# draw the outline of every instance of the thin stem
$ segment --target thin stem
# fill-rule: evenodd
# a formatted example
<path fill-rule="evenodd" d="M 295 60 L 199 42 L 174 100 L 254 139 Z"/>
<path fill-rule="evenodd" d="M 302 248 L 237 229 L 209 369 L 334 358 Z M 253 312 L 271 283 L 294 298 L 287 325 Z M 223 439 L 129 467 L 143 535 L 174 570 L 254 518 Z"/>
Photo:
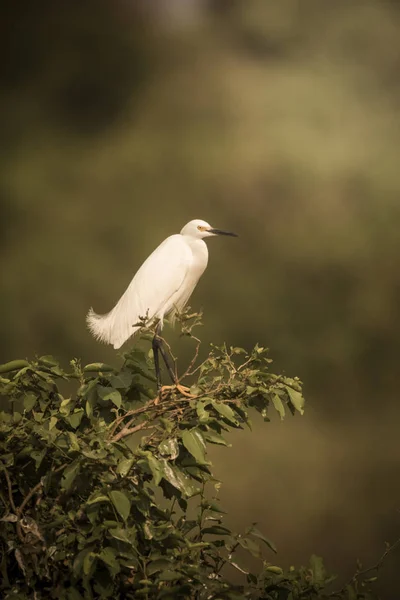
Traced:
<path fill-rule="evenodd" d="M 109 441 L 113 442 L 112 443 L 118 441 L 123 438 L 136 432 L 146 428 L 150 430 L 151 429 L 155 429 L 155 426 L 149 426 L 149 421 L 144 421 L 144 422 L 132 428 L 125 427 Z"/>
<path fill-rule="evenodd" d="M 7 470 L 3 465 L 3 470 L 7 483 L 9 500 L 12 508 L 14 512 L 17 512 L 17 509 L 15 505 L 12 493 L 12 486 L 10 478 Z"/>
<path fill-rule="evenodd" d="M 381 567 L 388 555 L 394 551 L 400 544 L 400 538 L 398 538 L 393 544 L 387 547 L 385 551 L 378 560 L 375 564 L 363 570 L 357 570 L 356 572 L 346 585 L 340 590 L 331 593 L 330 597 L 340 596 L 348 585 L 354 583 L 362 576 L 374 571 L 378 571 Z"/>
<path fill-rule="evenodd" d="M 195 349 L 195 353 L 188 367 L 182 376 L 182 380 L 187 377 L 193 374 L 192 369 L 197 360 L 201 343 L 201 341 L 197 338 L 193 336 L 192 336 L 197 342 L 196 348 Z"/>

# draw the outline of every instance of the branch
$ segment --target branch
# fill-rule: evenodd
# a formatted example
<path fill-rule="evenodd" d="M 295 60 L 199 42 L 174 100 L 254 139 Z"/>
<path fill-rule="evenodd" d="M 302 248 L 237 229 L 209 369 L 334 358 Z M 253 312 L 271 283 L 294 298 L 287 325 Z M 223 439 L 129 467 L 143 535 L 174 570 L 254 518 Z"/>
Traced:
<path fill-rule="evenodd" d="M 151 404 L 154 404 L 156 399 L 153 399 L 148 401 L 145 405 L 139 408 L 128 411 L 123 415 L 119 417 L 112 422 L 109 427 L 111 428 L 110 435 L 110 436 L 114 436 L 115 431 L 121 422 L 127 417 L 140 414 L 144 412 L 149 408 Z"/>
<path fill-rule="evenodd" d="M 198 357 L 200 345 L 201 345 L 201 341 L 197 337 L 191 336 L 197 343 L 194 355 L 188 367 L 182 376 L 181 379 L 185 379 L 187 376 L 192 375 L 195 371 L 192 372 L 192 370 L 196 361 Z"/>
<path fill-rule="evenodd" d="M 144 422 L 132 428 L 125 426 L 120 432 L 110 439 L 110 443 L 116 442 L 123 438 L 136 432 L 146 428 L 149 429 L 153 429 L 156 427 L 154 426 L 149 426 L 149 421 L 144 421 Z"/>
<path fill-rule="evenodd" d="M 340 596 L 344 591 L 347 586 L 352 584 L 356 582 L 360 577 L 374 571 L 379 571 L 387 557 L 390 554 L 400 545 L 400 538 L 398 538 L 392 545 L 388 545 L 385 551 L 378 560 L 375 564 L 363 570 L 357 570 L 353 576 L 344 587 L 337 591 L 331 593 L 330 597 Z"/>
<path fill-rule="evenodd" d="M 12 508 L 14 512 L 17 512 L 17 509 L 15 505 L 12 493 L 12 486 L 10 478 L 7 469 L 3 465 L 3 470 L 7 483 L 9 500 Z"/>

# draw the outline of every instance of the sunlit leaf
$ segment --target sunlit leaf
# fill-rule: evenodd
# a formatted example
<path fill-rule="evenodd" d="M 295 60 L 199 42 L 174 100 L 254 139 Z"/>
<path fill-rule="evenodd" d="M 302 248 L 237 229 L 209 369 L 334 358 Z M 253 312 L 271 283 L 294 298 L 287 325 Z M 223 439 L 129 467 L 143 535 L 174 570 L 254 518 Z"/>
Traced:
<path fill-rule="evenodd" d="M 169 438 L 164 440 L 159 444 L 158 448 L 161 454 L 165 456 L 169 456 L 172 460 L 176 459 L 179 453 L 179 444 L 177 438 Z"/>
<path fill-rule="evenodd" d="M 275 409 L 276 409 L 280 416 L 281 420 L 283 420 L 285 416 L 285 410 L 284 405 L 281 399 L 277 394 L 273 394 L 271 399 Z"/>
<path fill-rule="evenodd" d="M 205 451 L 206 447 L 205 444 L 204 439 L 201 433 L 198 429 L 192 429 L 190 430 L 185 430 L 182 435 L 182 441 L 185 447 L 196 460 L 200 464 L 208 464 L 205 458 Z"/>
<path fill-rule="evenodd" d="M 199 492 L 199 488 L 198 488 L 193 484 L 192 480 L 181 471 L 164 460 L 165 461 L 160 461 L 162 466 L 162 473 L 164 478 L 173 486 L 183 493 L 185 496 L 190 497 Z"/>
<path fill-rule="evenodd" d="M 125 458 L 121 460 L 120 460 L 118 464 L 118 466 L 116 470 L 118 474 L 124 477 L 128 474 L 135 460 L 134 458 Z"/>
<path fill-rule="evenodd" d="M 162 465 L 154 456 L 150 455 L 148 457 L 148 463 L 151 471 L 153 475 L 155 485 L 159 484 L 163 476 L 163 470 Z"/>
<path fill-rule="evenodd" d="M 78 428 L 84 415 L 84 410 L 82 409 L 78 409 L 68 416 L 65 417 L 65 419 L 74 429 Z"/>
<path fill-rule="evenodd" d="M 96 495 L 87 501 L 87 504 L 90 505 L 97 503 L 104 502 L 110 502 L 110 498 L 107 496 L 100 494 L 101 495 Z"/>
<path fill-rule="evenodd" d="M 207 431 L 203 433 L 203 436 L 205 440 L 211 443 L 212 443 L 229 447 L 232 446 L 225 439 L 222 435 L 212 430 L 208 429 Z"/>
<path fill-rule="evenodd" d="M 199 418 L 200 423 L 207 423 L 210 419 L 210 415 L 209 411 L 207 411 L 205 407 L 209 404 L 210 400 L 201 400 L 197 402 L 196 407 L 196 411 Z"/>
<path fill-rule="evenodd" d="M 301 393 L 300 392 L 295 390 L 288 386 L 287 385 L 286 389 L 290 398 L 290 400 L 296 410 L 300 412 L 300 414 L 304 414 L 304 399 Z"/>
<path fill-rule="evenodd" d="M 212 406 L 231 424 L 238 427 L 239 423 L 234 412 L 232 409 L 228 404 L 216 401 L 212 401 Z"/>

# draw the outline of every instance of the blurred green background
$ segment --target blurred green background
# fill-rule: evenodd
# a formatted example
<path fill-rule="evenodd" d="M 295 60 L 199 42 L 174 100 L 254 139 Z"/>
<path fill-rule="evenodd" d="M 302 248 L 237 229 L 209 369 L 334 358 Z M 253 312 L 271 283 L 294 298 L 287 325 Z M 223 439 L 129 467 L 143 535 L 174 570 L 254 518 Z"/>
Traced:
<path fill-rule="evenodd" d="M 400 355 L 400 173 L 399 162 L 400 124 L 400 11 L 397 1 L 245 0 L 157 0 L 5 1 L 0 28 L 1 68 L 0 124 L 1 128 L 0 238 L 2 273 L 1 361 L 51 353 L 67 362 L 72 357 L 116 363 L 120 360 L 113 350 L 95 342 L 84 327 L 88 307 L 104 313 L 114 305 L 147 255 L 168 235 L 179 231 L 187 221 L 196 217 L 240 234 L 239 239 L 210 239 L 210 264 L 190 303 L 205 310 L 202 340 L 250 347 L 255 343 L 270 347 L 275 367 L 304 380 L 308 407 L 305 417 L 264 425 L 255 420 L 253 434 L 241 432 L 232 437 L 233 449 L 214 451 L 213 460 L 223 483 L 221 497 L 233 526 L 239 529 L 254 520 L 278 544 L 280 563 L 305 562 L 312 552 L 326 556 L 329 569 L 351 575 L 356 557 L 369 564 L 400 534 L 398 363 Z M 389 598 L 398 569 L 399 553 L 389 560 L 381 589 Z M 190 342 L 178 345 L 182 364 L 190 357 Z"/>

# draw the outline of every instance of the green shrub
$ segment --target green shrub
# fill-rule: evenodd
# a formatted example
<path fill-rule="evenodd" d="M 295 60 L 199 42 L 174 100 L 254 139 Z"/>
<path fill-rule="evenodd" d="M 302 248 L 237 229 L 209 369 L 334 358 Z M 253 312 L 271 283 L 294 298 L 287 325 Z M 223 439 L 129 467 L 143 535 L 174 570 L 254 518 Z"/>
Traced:
<path fill-rule="evenodd" d="M 3 597 L 8 599 L 49 598 L 68 600 L 107 598 L 194 598 L 198 599 L 265 598 L 280 600 L 323 597 L 328 579 L 321 559 L 313 555 L 309 567 L 284 571 L 274 563 L 275 545 L 253 525 L 243 534 L 234 534 L 224 523 L 224 513 L 217 503 L 218 485 L 206 455 L 208 444 L 227 444 L 225 433 L 250 424 L 248 412 L 256 409 L 266 420 L 273 409 L 283 418 L 286 412 L 304 412 L 300 380 L 270 373 L 267 350 L 257 346 L 248 354 L 242 348 L 212 347 L 207 359 L 196 368 L 192 363 L 187 373 L 195 381 L 189 391 L 166 388 L 160 401 L 155 398 L 153 368 L 142 351 L 135 349 L 125 354 L 121 369 L 98 363 L 82 367 L 73 359 L 68 373 L 49 355 L 31 362 L 14 361 L 0 367 L 0 390 L 3 402 L 0 423 L 2 506 L 0 546 Z M 259 573 L 249 573 L 239 565 L 236 550 L 243 549 L 259 559 Z M 231 567 L 242 572 L 243 585 L 235 585 L 230 581 Z M 356 593 L 357 579 L 350 588 L 341 592 L 343 598 L 364 598 Z"/>

